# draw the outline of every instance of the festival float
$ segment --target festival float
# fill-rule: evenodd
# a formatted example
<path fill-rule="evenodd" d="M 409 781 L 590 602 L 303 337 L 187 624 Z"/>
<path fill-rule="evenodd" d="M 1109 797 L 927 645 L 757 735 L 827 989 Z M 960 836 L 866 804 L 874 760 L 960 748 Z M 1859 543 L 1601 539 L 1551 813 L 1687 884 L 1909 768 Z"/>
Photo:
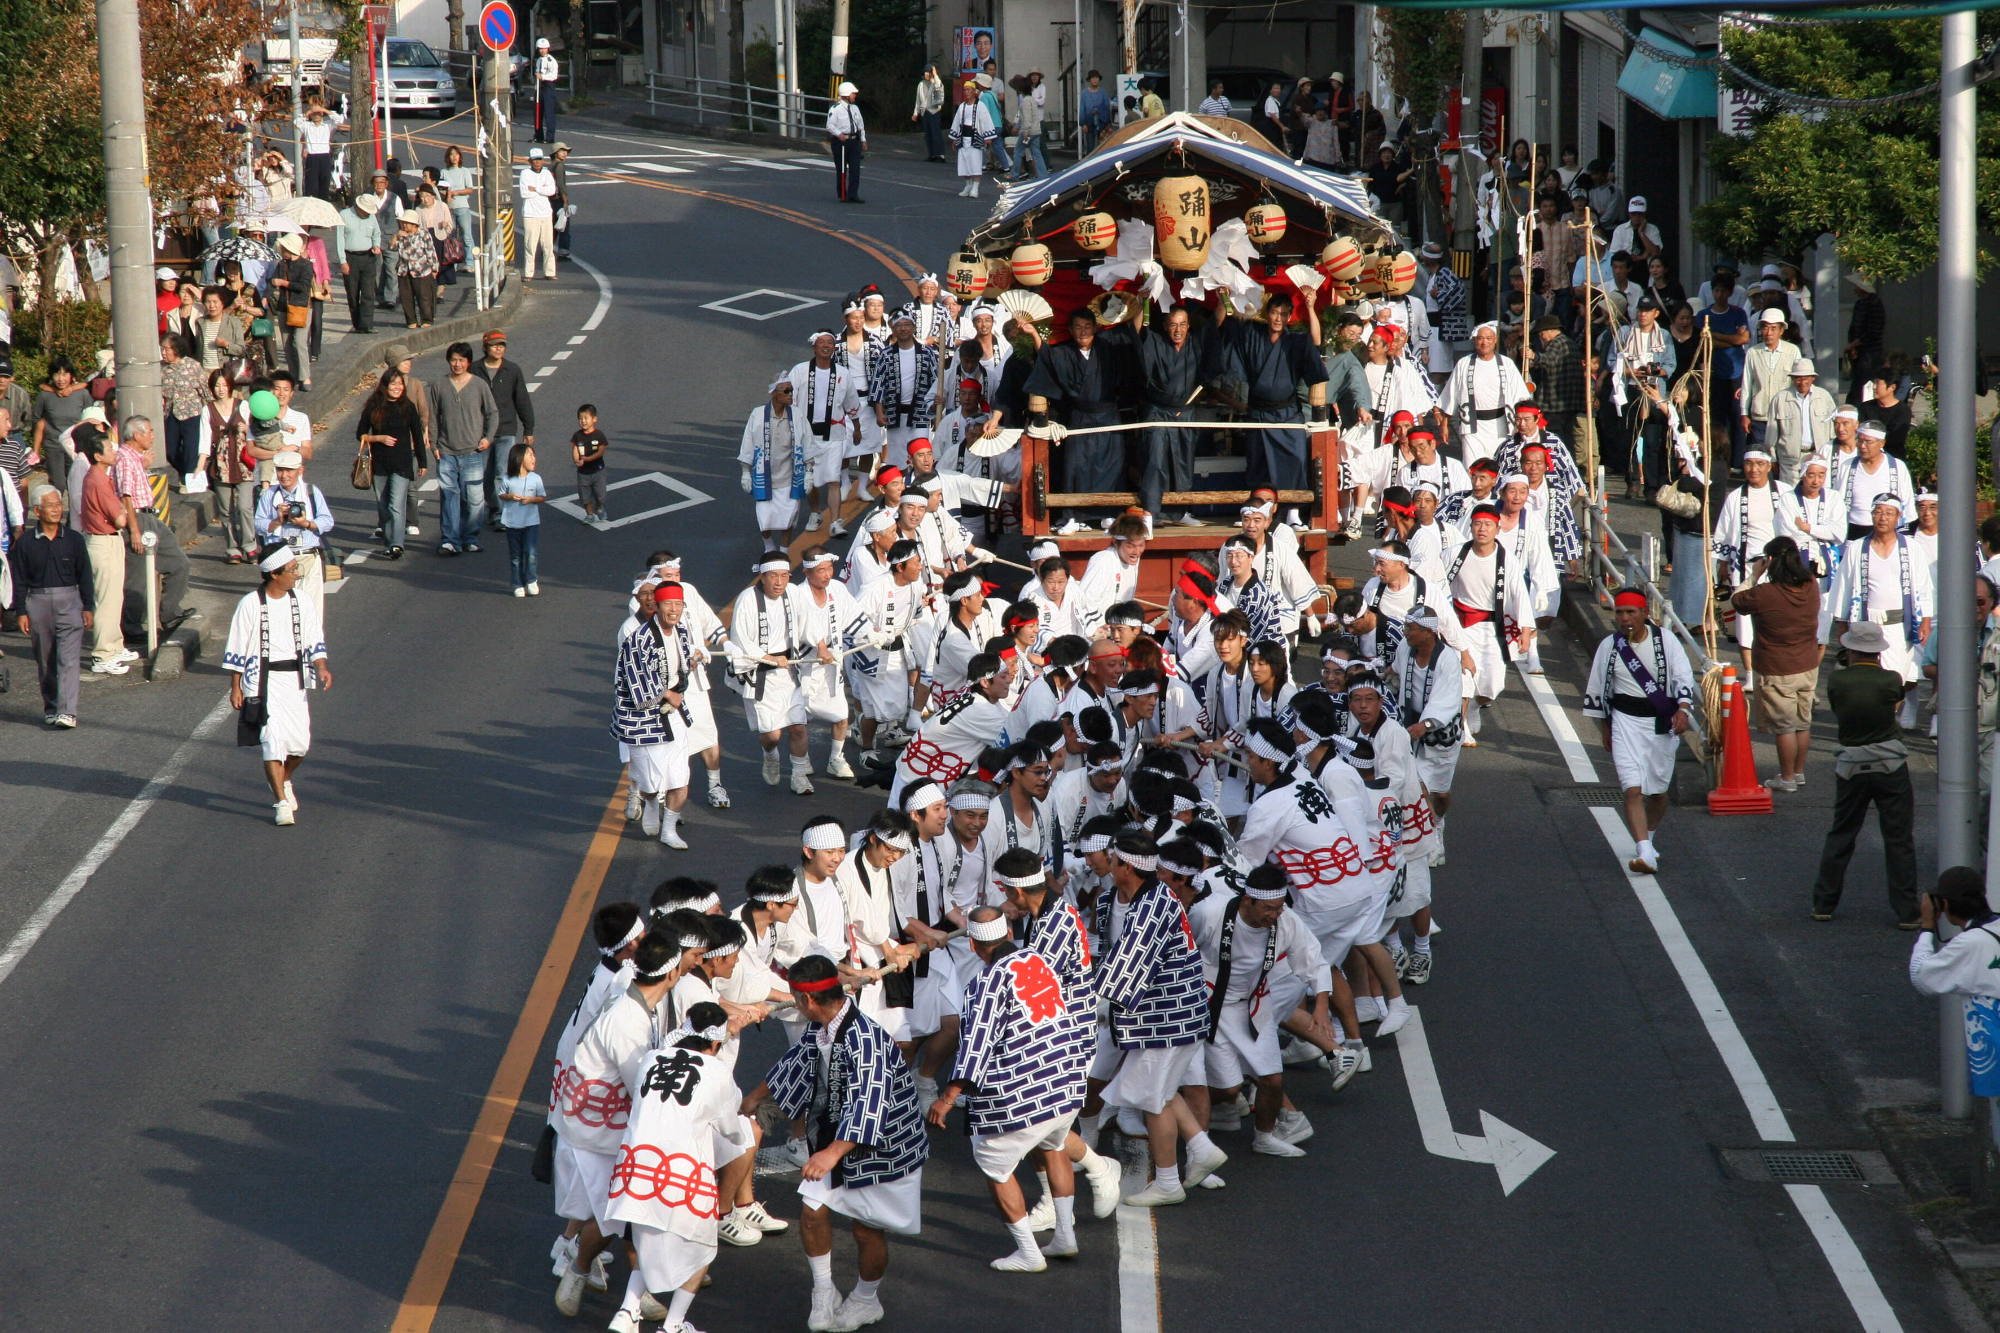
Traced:
<path fill-rule="evenodd" d="M 1070 314 L 1088 306 L 1105 322 L 1154 320 L 1176 301 L 1209 309 L 1226 300 L 1233 314 L 1256 318 L 1270 293 L 1291 294 L 1303 328 L 1305 301 L 1321 311 L 1365 297 L 1403 294 L 1415 283 L 1416 263 L 1372 209 L 1362 181 L 1296 165 L 1243 121 L 1173 113 L 1128 125 L 1068 170 L 1009 189 L 944 269 L 945 284 L 964 303 L 983 299 L 1035 320 L 1045 341 L 1066 341 Z M 1052 490 L 1051 441 L 1023 433 L 1019 513 L 1024 537 L 1051 537 L 1070 559 L 1085 558 L 1108 541 L 1101 532 L 1053 536 L 1051 510 L 1133 506 L 1134 492 L 1066 493 Z M 1329 531 L 1338 510 L 1338 431 L 1328 426 L 1310 432 L 1310 490 L 1282 491 L 1278 501 L 1309 519 L 1299 545 L 1310 570 L 1323 583 Z M 1141 593 L 1161 602 L 1183 551 L 1216 546 L 1218 529 L 1158 523 L 1141 572 Z M 1237 488 L 1166 493 L 1162 511 L 1243 504 L 1249 494 L 1238 447 L 1228 457 L 1197 462 L 1197 485 L 1208 477 L 1236 483 Z"/>

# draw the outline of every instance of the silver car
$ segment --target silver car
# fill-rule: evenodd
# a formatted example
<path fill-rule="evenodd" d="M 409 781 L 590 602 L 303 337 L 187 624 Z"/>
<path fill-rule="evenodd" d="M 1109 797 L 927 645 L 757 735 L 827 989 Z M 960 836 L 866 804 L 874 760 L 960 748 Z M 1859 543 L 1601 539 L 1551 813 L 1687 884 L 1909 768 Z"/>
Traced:
<path fill-rule="evenodd" d="M 442 118 L 456 114 L 456 90 L 450 71 L 424 41 L 391 37 L 388 42 L 389 107 L 392 113 L 413 114 L 430 112 Z M 329 93 L 352 98 L 352 74 L 349 61 L 338 59 L 326 63 L 324 79 Z M 378 112 L 383 104 L 382 79 L 377 71 L 375 108 Z"/>

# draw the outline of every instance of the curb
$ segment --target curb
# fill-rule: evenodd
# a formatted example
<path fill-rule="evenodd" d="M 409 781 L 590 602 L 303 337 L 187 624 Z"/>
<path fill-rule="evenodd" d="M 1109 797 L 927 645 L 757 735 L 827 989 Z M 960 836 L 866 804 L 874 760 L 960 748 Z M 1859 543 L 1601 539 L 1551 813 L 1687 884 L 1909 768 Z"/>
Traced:
<path fill-rule="evenodd" d="M 416 354 L 460 340 L 475 340 L 487 329 L 515 318 L 524 300 L 524 289 L 515 270 L 509 267 L 509 279 L 499 304 L 484 311 L 477 311 L 435 324 L 429 329 L 378 333 L 362 340 L 351 335 L 315 376 L 323 384 L 310 393 L 301 393 L 296 400 L 318 428 L 322 414 L 334 411 L 358 383 L 363 368 L 379 367 L 382 354 L 389 346 L 400 342 Z"/>
<path fill-rule="evenodd" d="M 147 669 L 147 679 L 154 682 L 177 680 L 184 674 L 187 664 L 199 656 L 202 645 L 202 636 L 199 628 L 181 625 L 162 638 Z"/>

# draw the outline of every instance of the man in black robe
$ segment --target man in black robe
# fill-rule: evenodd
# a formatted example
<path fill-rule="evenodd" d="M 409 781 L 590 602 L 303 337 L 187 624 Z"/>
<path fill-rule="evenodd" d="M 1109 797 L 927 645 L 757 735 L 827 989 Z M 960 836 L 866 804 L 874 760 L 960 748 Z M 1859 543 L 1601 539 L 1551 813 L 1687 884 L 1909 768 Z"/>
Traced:
<path fill-rule="evenodd" d="M 1129 326 L 1106 334 L 1105 342 L 1123 341 L 1132 347 L 1143 400 L 1141 419 L 1146 422 L 1195 422 L 1193 400 L 1200 385 L 1214 370 L 1215 337 L 1207 319 L 1196 325 L 1187 307 L 1176 304 L 1163 319 L 1142 330 Z M 1193 489 L 1193 465 L 1200 431 L 1192 427 L 1150 426 L 1142 432 L 1143 450 L 1138 491 L 1139 505 L 1154 515 L 1156 522 L 1164 522 L 1162 494 Z"/>
<path fill-rule="evenodd" d="M 1260 320 L 1226 318 L 1226 303 L 1217 305 L 1217 330 L 1226 352 L 1248 389 L 1247 420 L 1254 422 L 1304 422 L 1296 398 L 1301 384 L 1308 387 L 1312 423 L 1327 423 L 1326 392 L 1327 371 L 1323 360 L 1307 333 L 1287 330 L 1294 308 L 1289 294 L 1273 293 Z M 1310 488 L 1309 434 L 1301 429 L 1247 431 L 1248 485 L 1283 490 L 1301 490 Z M 1286 520 L 1296 526 L 1302 523 L 1295 508 L 1287 511 Z"/>
<path fill-rule="evenodd" d="M 1123 348 L 1100 342 L 1096 317 L 1086 308 L 1070 316 L 1070 341 L 1050 344 L 1041 351 L 1024 388 L 1028 395 L 1029 433 L 1045 432 L 1052 414 L 1066 430 L 1119 424 L 1118 398 L 1125 385 Z M 1124 445 L 1122 431 L 1109 431 L 1063 439 L 1061 443 L 1063 489 L 1072 493 L 1101 493 L 1124 489 Z M 1083 511 L 1070 511 L 1058 533 L 1079 532 L 1084 526 Z"/>

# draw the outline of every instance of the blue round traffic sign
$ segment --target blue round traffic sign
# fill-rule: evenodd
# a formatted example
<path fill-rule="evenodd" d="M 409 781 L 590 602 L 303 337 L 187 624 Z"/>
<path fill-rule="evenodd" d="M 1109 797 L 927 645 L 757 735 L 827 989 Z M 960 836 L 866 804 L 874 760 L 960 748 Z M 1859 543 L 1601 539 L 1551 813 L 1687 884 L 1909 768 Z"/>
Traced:
<path fill-rule="evenodd" d="M 483 43 L 495 53 L 509 50 L 513 43 L 516 31 L 516 21 L 514 13 L 506 0 L 490 0 L 481 11 L 478 25 Z"/>

